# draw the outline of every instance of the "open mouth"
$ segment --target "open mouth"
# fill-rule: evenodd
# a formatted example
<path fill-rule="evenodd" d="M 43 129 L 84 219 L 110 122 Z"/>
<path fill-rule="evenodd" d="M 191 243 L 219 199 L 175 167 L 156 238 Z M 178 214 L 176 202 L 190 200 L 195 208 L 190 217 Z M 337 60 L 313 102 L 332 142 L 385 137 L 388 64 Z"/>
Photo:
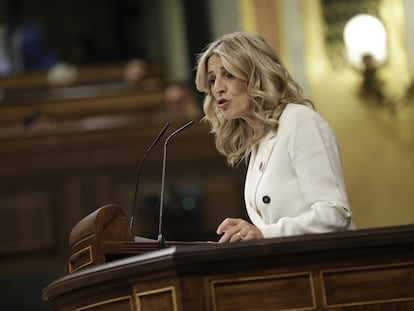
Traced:
<path fill-rule="evenodd" d="M 219 99 L 218 102 L 218 108 L 222 109 L 227 108 L 228 104 L 229 106 L 229 101 L 225 99 Z"/>

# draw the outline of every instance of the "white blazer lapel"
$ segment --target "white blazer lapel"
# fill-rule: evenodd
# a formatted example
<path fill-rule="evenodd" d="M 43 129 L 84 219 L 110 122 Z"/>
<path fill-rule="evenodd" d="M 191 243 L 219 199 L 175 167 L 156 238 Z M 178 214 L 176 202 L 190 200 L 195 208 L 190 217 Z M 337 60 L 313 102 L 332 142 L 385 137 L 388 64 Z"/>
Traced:
<path fill-rule="evenodd" d="M 259 149 L 256 156 L 256 166 L 254 171 L 259 173 L 258 174 L 258 178 L 259 177 L 256 184 L 259 182 L 261 177 L 266 169 L 266 168 L 275 145 L 276 136 L 275 132 L 272 131 L 265 135 L 265 136 L 260 144 Z"/>
<path fill-rule="evenodd" d="M 257 152 L 253 151 L 251 157 L 246 177 L 245 192 L 245 196 L 247 207 L 248 214 L 252 221 L 256 224 L 265 224 L 261 216 L 262 211 L 258 207 L 255 200 L 256 198 L 257 189 L 264 172 L 265 172 L 266 168 L 275 144 L 274 140 L 276 139 L 276 133 L 270 132 L 265 135 L 261 143 Z"/>

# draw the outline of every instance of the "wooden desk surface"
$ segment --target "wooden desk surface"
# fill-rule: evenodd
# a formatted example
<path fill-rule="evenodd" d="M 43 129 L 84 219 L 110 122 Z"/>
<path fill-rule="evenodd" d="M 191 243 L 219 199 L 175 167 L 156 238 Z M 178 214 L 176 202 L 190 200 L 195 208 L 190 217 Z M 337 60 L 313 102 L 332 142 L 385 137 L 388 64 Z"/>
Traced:
<path fill-rule="evenodd" d="M 83 310 L 83 306 L 95 306 L 99 311 L 114 307 L 115 297 L 128 297 L 125 310 L 163 310 L 160 305 L 170 304 L 171 310 L 359 310 L 413 310 L 414 304 L 414 224 L 387 228 L 368 229 L 326 234 L 320 234 L 225 244 L 208 243 L 201 245 L 176 246 L 86 269 L 64 277 L 49 285 L 43 292 L 43 299 L 59 310 L 66 310 L 62 306 L 76 306 Z"/>

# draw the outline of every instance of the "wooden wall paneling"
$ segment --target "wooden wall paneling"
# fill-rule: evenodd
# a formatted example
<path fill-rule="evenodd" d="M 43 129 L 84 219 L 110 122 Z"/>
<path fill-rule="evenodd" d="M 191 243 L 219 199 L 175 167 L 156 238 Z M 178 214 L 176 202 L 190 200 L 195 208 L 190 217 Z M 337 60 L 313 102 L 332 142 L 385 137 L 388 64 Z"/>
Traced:
<path fill-rule="evenodd" d="M 6 101 L 5 99 L 0 108 L 0 123 L 2 127 L 9 126 L 22 126 L 24 120 L 35 113 L 40 112 L 54 124 L 49 125 L 53 128 L 59 127 L 60 123 L 64 121 L 104 115 L 141 114 L 148 112 L 163 111 L 163 93 L 160 89 L 145 91 L 138 89 L 121 87 L 115 88 L 103 85 L 91 87 L 74 87 L 66 91 L 62 90 L 52 91 L 36 94 L 27 94 L 27 99 L 19 98 L 13 101 Z M 31 130 L 28 126 L 26 130 Z"/>
<path fill-rule="evenodd" d="M 68 237 L 71 230 L 76 223 L 92 211 L 108 203 L 116 203 L 125 209 L 129 218 L 131 211 L 137 166 L 145 150 L 164 124 L 165 120 L 146 116 L 146 122 L 141 122 L 141 118 L 128 118 L 129 122 L 121 123 L 113 127 L 86 130 L 76 126 L 76 122 L 67 127 L 55 131 L 36 133 L 24 133 L 1 139 L 0 150 L 0 187 L 28 206 L 35 204 L 46 206 L 51 223 L 53 244 L 47 254 L 51 260 L 64 262 L 68 254 Z M 192 210 L 165 208 L 165 237 L 170 240 L 218 239 L 215 233 L 218 223 L 228 216 L 242 216 L 244 208 L 242 192 L 243 182 L 243 173 L 228 167 L 224 159 L 215 149 L 212 138 L 206 125 L 197 123 L 170 142 L 169 146 L 166 181 L 167 189 L 174 189 L 182 195 L 194 195 L 197 206 Z M 161 182 L 162 144 L 155 148 L 147 159 L 140 178 L 139 200 L 134 234 L 142 234 L 150 238 L 156 237 L 158 226 L 158 205 L 148 213 L 145 209 L 145 203 L 152 198 L 159 199 Z M 27 270 L 35 255 L 23 250 L 20 254 L 21 262 L 28 261 Z M 171 131 L 182 123 L 181 119 L 171 125 Z M 25 193 L 35 193 L 37 200 L 31 200 Z M 6 200 L 5 192 L 0 191 L 0 200 Z M 38 249 L 40 256 L 47 253 Z M 40 193 L 47 193 L 46 197 L 42 197 Z M 26 219 L 34 222 L 35 217 Z M 11 259 L 9 267 L 14 265 Z"/>
<path fill-rule="evenodd" d="M 33 189 L 23 189 L 19 191 L 4 193 L 0 196 L 0 253 L 11 253 L 28 251 L 49 249 L 53 248 L 55 244 L 54 219 L 53 206 L 55 193 L 47 189 L 40 189 L 36 191 Z"/>

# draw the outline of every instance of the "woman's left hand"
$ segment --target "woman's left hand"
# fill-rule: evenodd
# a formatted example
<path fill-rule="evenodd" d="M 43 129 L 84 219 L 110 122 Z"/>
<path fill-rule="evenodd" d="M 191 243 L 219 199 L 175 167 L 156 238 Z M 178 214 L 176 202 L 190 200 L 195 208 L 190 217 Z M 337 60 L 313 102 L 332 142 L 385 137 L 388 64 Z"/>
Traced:
<path fill-rule="evenodd" d="M 218 227 L 216 233 L 220 235 L 223 234 L 218 243 L 233 242 L 243 240 L 262 239 L 264 238 L 262 233 L 257 227 L 246 221 L 242 219 L 238 218 L 226 218 Z"/>

